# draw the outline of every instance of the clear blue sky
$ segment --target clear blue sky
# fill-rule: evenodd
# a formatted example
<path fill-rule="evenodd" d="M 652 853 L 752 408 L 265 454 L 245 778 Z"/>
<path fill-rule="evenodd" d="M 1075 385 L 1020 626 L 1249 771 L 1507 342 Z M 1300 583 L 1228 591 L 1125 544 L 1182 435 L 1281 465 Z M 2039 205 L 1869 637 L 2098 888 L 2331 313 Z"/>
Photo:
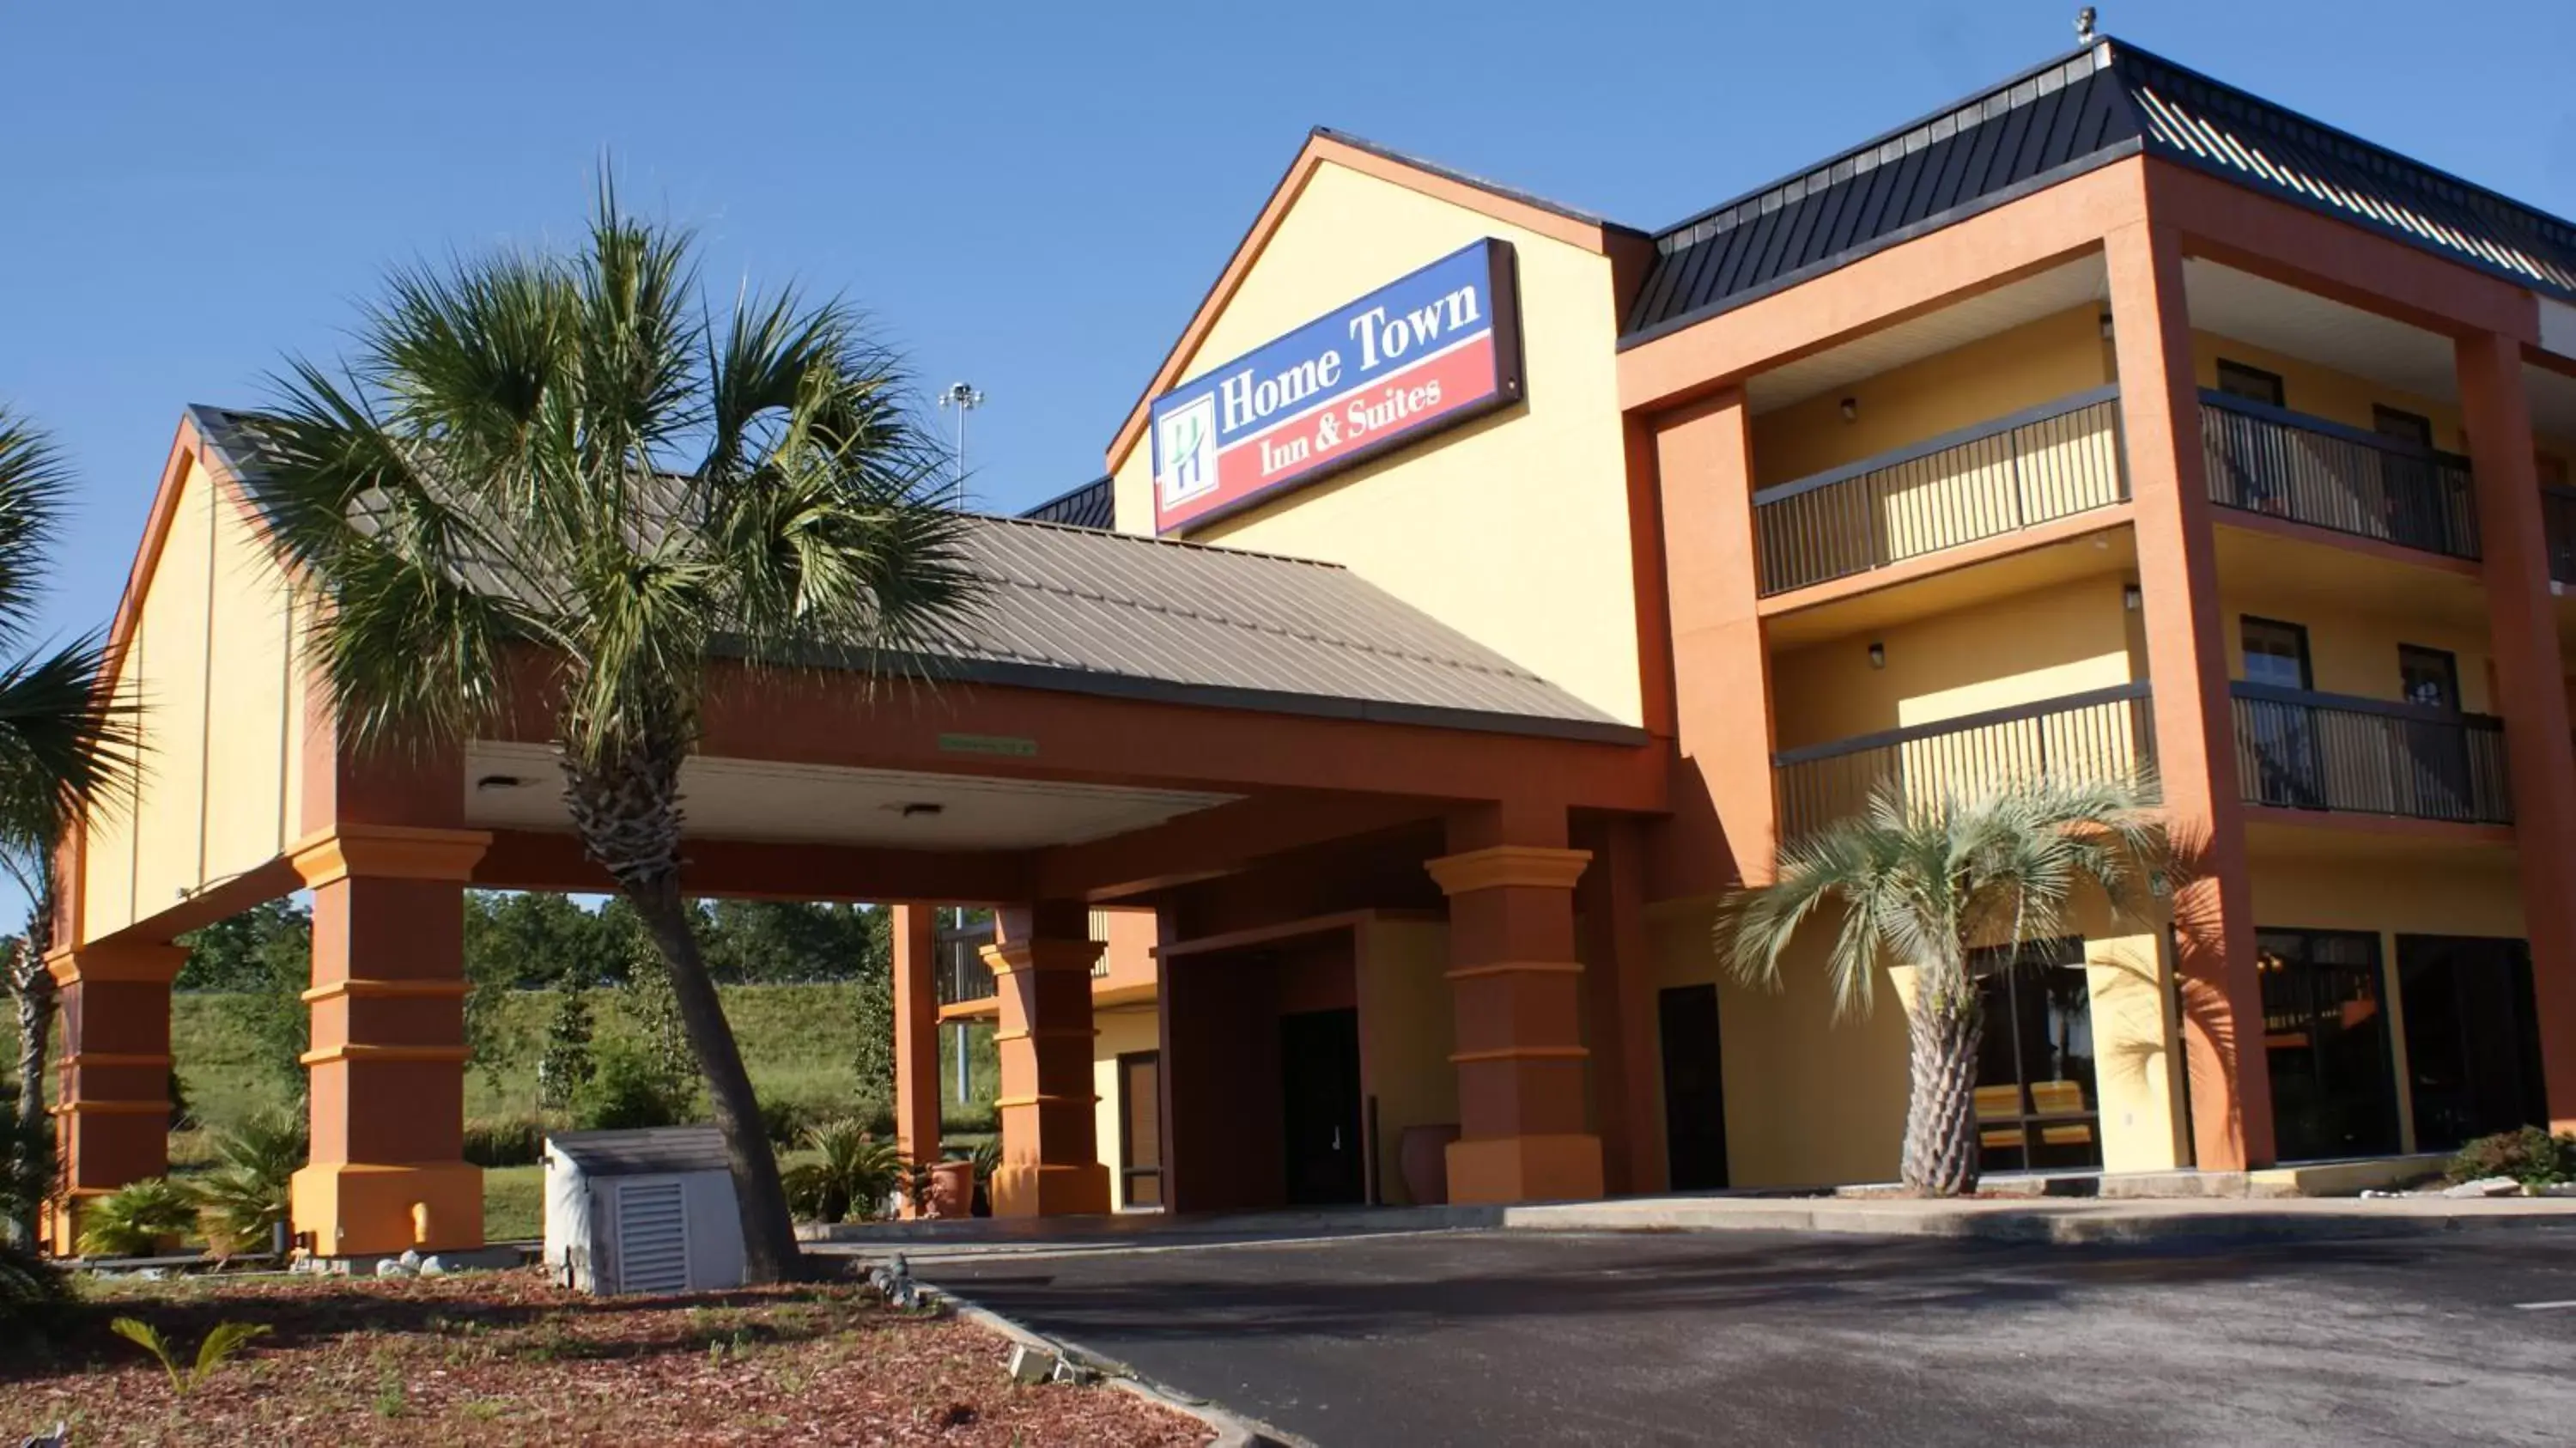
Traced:
<path fill-rule="evenodd" d="M 191 401 L 254 405 L 283 353 L 328 355 L 386 264 L 499 242 L 563 241 L 577 234 L 595 161 L 613 151 L 629 198 L 700 229 L 710 282 L 793 280 L 867 305 L 929 386 L 969 377 L 989 395 L 969 437 L 979 501 L 1012 509 L 1096 475 L 1105 442 L 1311 125 L 1327 124 L 1636 225 L 1654 227 L 1766 181 L 2072 46 L 2074 4 L 2055 0 L 1603 5 L 1308 3 L 1251 5 L 583 3 L 52 5 L 0 0 L 0 396 L 50 426 L 80 469 L 84 497 L 51 616 L 65 631 L 96 626 L 112 610 L 181 407 Z M 2567 0 L 2428 5 L 2367 0 L 2132 2 L 2103 5 L 2104 30 L 2564 216 L 2576 213 L 2576 86 L 2570 86 Z"/>

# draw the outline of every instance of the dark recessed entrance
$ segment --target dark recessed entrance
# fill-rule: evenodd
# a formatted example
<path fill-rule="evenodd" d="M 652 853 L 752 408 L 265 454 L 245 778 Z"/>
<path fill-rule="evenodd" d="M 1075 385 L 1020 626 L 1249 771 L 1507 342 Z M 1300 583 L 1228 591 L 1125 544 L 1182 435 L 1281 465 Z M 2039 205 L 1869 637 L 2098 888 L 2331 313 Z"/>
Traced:
<path fill-rule="evenodd" d="M 1729 1185 L 1725 1128 L 1717 986 L 1707 984 L 1663 989 L 1658 996 L 1669 1184 L 1674 1191 L 1723 1189 Z"/>
<path fill-rule="evenodd" d="M 2400 936 L 2396 944 L 2417 1150 L 2442 1152 L 2478 1136 L 2548 1121 L 2528 942 L 2519 939 Z"/>
<path fill-rule="evenodd" d="M 1354 1008 L 1292 1013 L 1280 1017 L 1281 1069 L 1286 1200 L 1291 1205 L 1357 1204 L 1365 1201 L 1366 1185 L 1362 1131 L 1358 1013 Z"/>

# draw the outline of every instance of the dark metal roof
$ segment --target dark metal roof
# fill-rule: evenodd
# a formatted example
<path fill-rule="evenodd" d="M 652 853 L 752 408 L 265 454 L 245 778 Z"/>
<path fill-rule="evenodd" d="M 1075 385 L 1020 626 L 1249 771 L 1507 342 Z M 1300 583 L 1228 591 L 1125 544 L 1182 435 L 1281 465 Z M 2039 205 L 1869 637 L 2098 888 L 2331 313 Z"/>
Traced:
<path fill-rule="evenodd" d="M 2112 161 L 2144 151 L 2316 209 L 2532 287 L 2576 299 L 2576 227 L 2120 42 L 2105 38 L 1780 182 L 1686 220 L 1656 237 L 1657 258 L 1630 311 L 1623 346 L 1677 329 Z"/>
<path fill-rule="evenodd" d="M 641 1129 L 584 1131 L 551 1133 L 545 1140 L 548 1149 L 592 1177 L 730 1170 L 720 1130 L 712 1125 Z"/>
<path fill-rule="evenodd" d="M 1103 476 L 1029 508 L 1018 515 L 1023 519 L 1104 530 L 1115 528 L 1114 501 L 1114 478 Z"/>
<path fill-rule="evenodd" d="M 987 582 L 977 613 L 925 650 L 924 668 L 938 677 L 1179 703 L 1629 743 L 1645 736 L 1337 565 L 1036 520 L 974 515 L 961 539 L 962 564 Z M 192 407 L 200 431 L 237 475 L 253 469 L 257 452 L 239 413 Z M 494 570 L 467 565 L 474 587 L 507 593 L 514 583 Z"/>

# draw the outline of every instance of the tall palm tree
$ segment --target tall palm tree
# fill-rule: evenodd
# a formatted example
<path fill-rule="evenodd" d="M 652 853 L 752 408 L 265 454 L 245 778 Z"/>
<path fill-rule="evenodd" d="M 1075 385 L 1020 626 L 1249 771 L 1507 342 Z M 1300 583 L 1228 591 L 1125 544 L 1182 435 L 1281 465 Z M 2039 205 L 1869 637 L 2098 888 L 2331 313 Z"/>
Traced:
<path fill-rule="evenodd" d="M 70 472 L 49 440 L 34 426 L 0 406 L 0 865 L 28 898 L 28 922 L 11 942 L 5 967 L 16 1016 L 18 1089 L 9 1165 L 13 1182 L 10 1228 L 21 1242 L 32 1242 L 50 1159 L 43 1081 L 57 992 L 45 960 L 54 943 L 57 850 L 85 808 L 110 809 L 137 774 L 139 748 L 132 704 L 106 687 L 104 637 L 95 633 L 61 646 L 39 643 L 33 638 L 43 571 L 58 537 L 71 490 Z"/>
<path fill-rule="evenodd" d="M 2081 895 L 2097 890 L 2115 911 L 2132 910 L 2160 879 L 2166 842 L 2142 788 L 2118 782 L 2040 782 L 1967 796 L 1946 794 L 1914 804 L 1893 788 L 1880 788 L 1862 811 L 1781 849 L 1775 882 L 1732 895 L 1719 914 L 1717 945 L 1731 972 L 1745 983 L 1777 987 L 1783 957 L 1804 926 L 1825 913 L 1834 932 L 1826 960 L 1839 1018 L 1871 1009 L 1877 970 L 1899 964 L 1911 967 L 1910 1096 L 1901 1167 L 1903 1185 L 1923 1195 L 1952 1196 L 1974 1189 L 1979 1170 L 1974 1098 L 1983 1024 L 1978 979 L 1980 947 L 2009 947 L 2068 934 Z M 1985 957 L 2007 961 L 2015 950 L 2006 948 Z"/>
<path fill-rule="evenodd" d="M 711 661 L 782 670 L 837 656 L 871 670 L 898 667 L 972 608 L 978 594 L 956 551 L 963 523 L 938 490 L 936 452 L 907 406 L 908 379 L 844 304 L 742 293 L 720 317 L 698 295 L 687 233 L 629 218 L 603 179 L 587 245 L 568 255 L 510 253 L 396 271 L 359 332 L 354 358 L 336 372 L 293 361 L 275 411 L 249 424 L 263 455 L 248 486 L 287 555 L 324 599 L 307 643 L 346 737 L 362 748 L 453 744 L 473 736 L 509 708 L 515 660 L 539 660 L 569 816 L 584 847 L 640 916 L 666 966 L 729 1153 L 752 1278 L 779 1281 L 799 1263 L 775 1158 L 681 895 L 681 766 L 696 744 Z"/>

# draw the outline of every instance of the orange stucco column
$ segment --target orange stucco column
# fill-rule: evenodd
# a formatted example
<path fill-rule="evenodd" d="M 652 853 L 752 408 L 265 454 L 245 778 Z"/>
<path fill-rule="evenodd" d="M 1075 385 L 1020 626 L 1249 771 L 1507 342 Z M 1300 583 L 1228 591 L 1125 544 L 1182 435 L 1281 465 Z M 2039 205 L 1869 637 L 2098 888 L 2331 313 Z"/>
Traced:
<path fill-rule="evenodd" d="M 2170 227 L 2134 222 L 2105 236 L 2123 429 L 2132 495 L 2157 757 L 2170 832 L 2188 865 L 2175 889 L 2173 942 L 2183 998 L 2182 1023 L 2196 1164 L 2204 1170 L 2235 1170 L 2272 1161 L 2273 1131 L 2241 793 L 2236 771 L 2225 645 L 2179 239 Z"/>
<path fill-rule="evenodd" d="M 1642 826 L 1624 818 L 1602 827 L 1590 862 L 1577 884 L 1587 1034 L 1593 1078 L 1595 1114 L 1605 1153 L 1605 1188 L 1612 1193 L 1646 1193 L 1665 1189 L 1664 1133 L 1658 1108 L 1658 1064 L 1654 967 L 1643 917 L 1644 892 Z"/>
<path fill-rule="evenodd" d="M 62 1255 L 76 1251 L 79 1212 L 85 1201 L 168 1171 L 171 983 L 186 959 L 185 950 L 165 945 L 94 945 L 55 954 L 47 964 L 57 984 L 64 1054 L 57 1063 L 56 1126 L 60 1190 L 47 1217 L 48 1246 Z"/>
<path fill-rule="evenodd" d="M 323 1257 L 470 1248 L 483 1243 L 481 1172 L 462 1158 L 464 1072 L 462 918 L 463 885 L 490 838 L 481 832 L 347 824 L 301 843 L 291 860 L 313 896 L 311 1046 L 302 1059 L 309 1072 L 311 1143 L 307 1166 L 294 1175 L 290 1193 L 294 1228 L 312 1252 Z"/>
<path fill-rule="evenodd" d="M 2570 720 L 2520 344 L 2513 338 L 2487 333 L 2464 338 L 2456 344 L 2456 365 L 2475 483 L 2499 711 L 2504 718 L 2526 936 L 2531 947 L 2549 1113 L 2556 1130 L 2576 1130 L 2576 750 L 2570 747 Z"/>
<path fill-rule="evenodd" d="M 1024 911 L 1001 911 L 998 942 L 982 952 L 995 975 L 1003 1157 L 992 1184 L 992 1211 L 1001 1218 L 1109 1212 L 1111 1199 L 1108 1167 L 1098 1158 L 1093 1063 L 1094 1037 L 1090 969 L 1104 947 L 1088 938 L 1088 910 L 1078 902 L 1046 901 Z"/>
<path fill-rule="evenodd" d="M 936 1161 L 941 1150 L 941 1123 L 936 986 L 934 968 L 936 941 L 936 911 L 924 905 L 895 905 L 892 909 L 895 1112 L 898 1148 L 907 1162 Z M 919 1215 L 922 1204 L 906 1200 L 903 1210 L 906 1216 Z"/>
<path fill-rule="evenodd" d="M 1677 768 L 1673 774 L 1672 813 L 1657 840 L 1655 898 L 1710 895 L 1735 884 L 1768 880 L 1775 865 L 1776 811 L 1771 765 L 1772 723 L 1767 651 L 1758 610 L 1758 558 L 1752 497 L 1755 479 L 1746 398 L 1738 387 L 1654 420 L 1654 460 L 1662 511 L 1663 573 L 1669 598 Z"/>
<path fill-rule="evenodd" d="M 1449 854 L 1426 863 L 1448 900 L 1450 969 L 1461 1136 L 1446 1152 L 1450 1200 L 1464 1204 L 1601 1197 L 1605 1187 L 1602 1142 L 1586 1128 L 1587 1053 L 1582 1041 L 1573 890 L 1592 854 L 1566 847 L 1562 809 L 1486 810 L 1452 819 Z"/>

